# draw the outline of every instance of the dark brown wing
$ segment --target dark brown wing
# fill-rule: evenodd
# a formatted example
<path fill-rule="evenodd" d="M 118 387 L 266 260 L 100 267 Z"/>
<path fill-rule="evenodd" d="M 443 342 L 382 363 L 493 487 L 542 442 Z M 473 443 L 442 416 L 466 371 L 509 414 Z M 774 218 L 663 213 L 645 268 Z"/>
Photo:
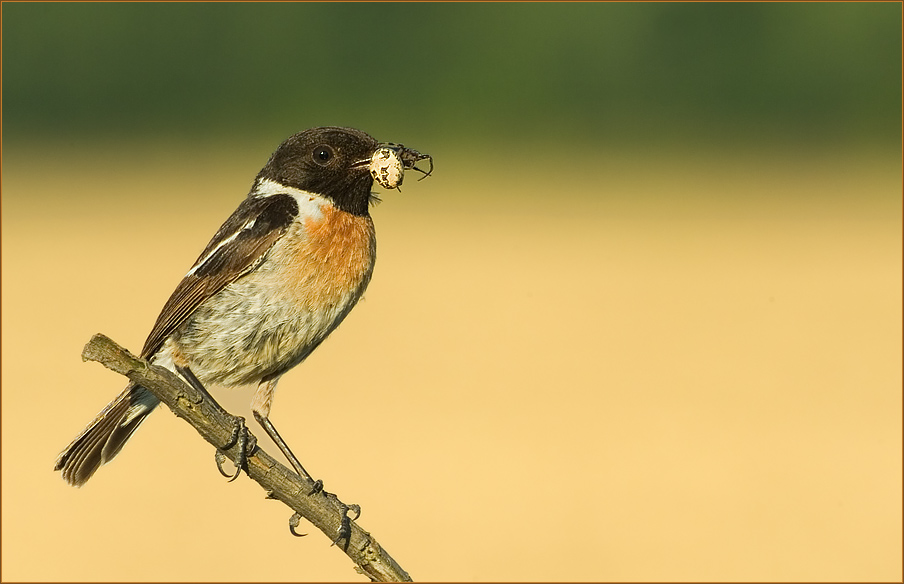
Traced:
<path fill-rule="evenodd" d="M 250 197 L 244 200 L 238 208 L 221 227 L 166 303 L 145 343 L 141 356 L 147 359 L 158 351 L 165 341 L 189 316 L 200 304 L 226 286 L 257 266 L 272 246 L 286 231 L 299 212 L 298 204 L 292 196 L 287 194 L 279 194 L 263 197 Z"/>

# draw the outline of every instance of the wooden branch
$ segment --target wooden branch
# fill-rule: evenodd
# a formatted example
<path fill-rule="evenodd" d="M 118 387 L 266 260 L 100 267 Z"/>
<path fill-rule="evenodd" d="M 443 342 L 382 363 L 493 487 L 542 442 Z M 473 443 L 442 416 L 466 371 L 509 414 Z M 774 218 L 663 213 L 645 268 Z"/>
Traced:
<path fill-rule="evenodd" d="M 215 402 L 202 395 L 169 370 L 151 364 L 134 356 L 104 335 L 97 334 L 86 345 L 82 354 L 83 360 L 93 360 L 145 387 L 164 403 L 179 417 L 191 424 L 205 440 L 224 453 L 234 462 L 239 453 L 233 433 L 237 420 Z M 336 538 L 347 509 L 333 494 L 323 491 L 310 496 L 312 483 L 302 478 L 257 447 L 247 457 L 247 474 L 264 488 L 268 497 L 282 501 L 295 512 L 290 521 L 290 525 L 297 525 L 298 516 L 304 517 L 320 530 L 333 542 Z M 373 581 L 397 582 L 412 581 L 410 577 L 378 543 L 373 537 L 348 518 L 350 537 L 339 540 L 338 545 L 355 563 L 357 571 L 366 575 Z"/>

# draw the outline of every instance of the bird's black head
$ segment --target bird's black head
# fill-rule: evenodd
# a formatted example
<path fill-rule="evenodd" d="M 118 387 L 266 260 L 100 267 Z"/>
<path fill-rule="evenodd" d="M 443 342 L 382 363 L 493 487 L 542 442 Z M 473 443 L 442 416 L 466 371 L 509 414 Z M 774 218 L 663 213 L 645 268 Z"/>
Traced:
<path fill-rule="evenodd" d="M 379 144 L 375 139 L 363 132 L 352 128 L 330 127 L 317 127 L 295 134 L 283 142 L 272 155 L 256 178 L 255 185 L 266 179 L 329 198 L 339 209 L 360 216 L 368 215 L 368 206 L 372 196 L 373 178 L 369 170 L 371 159 Z"/>

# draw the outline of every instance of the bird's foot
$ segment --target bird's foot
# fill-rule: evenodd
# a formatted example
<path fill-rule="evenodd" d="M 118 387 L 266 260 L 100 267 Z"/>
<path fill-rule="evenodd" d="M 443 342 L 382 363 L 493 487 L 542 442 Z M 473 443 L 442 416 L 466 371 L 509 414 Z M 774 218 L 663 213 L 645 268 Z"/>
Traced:
<path fill-rule="evenodd" d="M 249 432 L 242 417 L 236 417 L 232 434 L 229 441 L 222 449 L 218 449 L 215 454 L 215 459 L 219 472 L 225 477 L 229 478 L 229 482 L 234 481 L 240 474 L 243 468 L 247 470 L 247 459 L 249 454 L 254 451 L 256 444 L 256 439 Z M 237 446 L 237 453 L 235 462 L 235 470 L 233 474 L 227 473 L 223 468 L 223 464 L 227 457 L 224 451 L 233 447 Z"/>
<path fill-rule="evenodd" d="M 347 505 L 342 502 L 333 494 L 327 493 L 327 495 L 333 498 L 339 506 L 341 516 L 340 523 L 337 534 L 331 545 L 337 545 L 341 540 L 345 540 L 344 550 L 347 550 L 351 537 L 351 521 L 359 519 L 361 512 L 361 508 L 358 504 Z M 349 517 L 349 511 L 355 512 L 354 518 Z"/>
<path fill-rule="evenodd" d="M 355 504 L 347 505 L 340 501 L 334 494 L 323 491 L 324 496 L 332 499 L 337 503 L 341 517 L 336 537 L 333 541 L 331 545 L 337 545 L 340 541 L 346 540 L 343 549 L 347 550 L 351 537 L 352 532 L 351 527 L 351 521 L 357 520 L 361 514 L 361 509 L 359 505 Z M 296 512 L 289 518 L 289 529 L 293 536 L 300 537 L 307 535 L 299 533 L 296 530 L 301 520 L 302 515 Z M 349 517 L 349 511 L 354 512 L 354 517 Z"/>

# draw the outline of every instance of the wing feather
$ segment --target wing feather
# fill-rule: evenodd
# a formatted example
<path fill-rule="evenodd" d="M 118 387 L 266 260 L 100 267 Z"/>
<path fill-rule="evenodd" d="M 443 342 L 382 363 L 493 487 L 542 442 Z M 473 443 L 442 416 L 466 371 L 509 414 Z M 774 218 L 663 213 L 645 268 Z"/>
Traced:
<path fill-rule="evenodd" d="M 277 194 L 264 197 L 247 197 L 221 227 L 167 301 L 146 341 L 141 356 L 147 359 L 158 351 L 168 337 L 179 328 L 199 305 L 230 283 L 252 270 L 265 258 L 268 251 L 279 238 L 283 236 L 299 213 L 298 202 L 290 194 Z"/>

